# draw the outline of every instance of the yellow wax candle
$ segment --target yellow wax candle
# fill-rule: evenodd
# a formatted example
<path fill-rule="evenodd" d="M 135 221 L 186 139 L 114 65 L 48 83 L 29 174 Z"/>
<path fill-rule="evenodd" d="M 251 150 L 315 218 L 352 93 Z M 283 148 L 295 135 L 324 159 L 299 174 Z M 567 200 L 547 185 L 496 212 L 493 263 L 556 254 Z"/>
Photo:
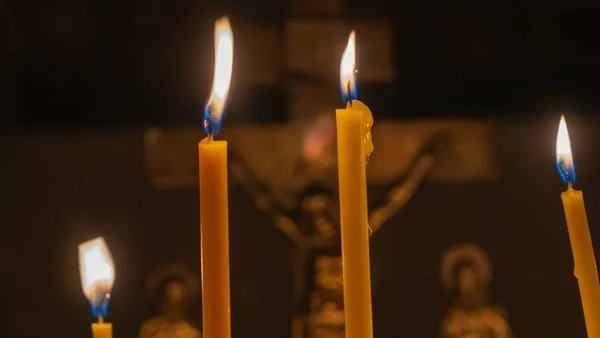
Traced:
<path fill-rule="evenodd" d="M 86 297 L 89 301 L 92 308 L 93 315 L 97 318 L 98 322 L 90 324 L 93 338 L 112 338 L 112 324 L 104 322 L 104 317 L 106 316 L 111 295 L 110 293 L 114 284 L 115 277 L 113 260 L 107 245 L 102 237 L 85 242 L 79 245 L 79 260 L 82 288 Z"/>
<path fill-rule="evenodd" d="M 566 191 L 561 194 L 574 260 L 574 274 L 578 282 L 588 337 L 593 338 L 600 338 L 600 287 L 593 247 L 588 225 L 582 191 L 573 189 L 576 176 L 569 137 L 565 119 L 561 117 L 557 139 L 557 165 L 560 173 L 568 187 Z"/>
<path fill-rule="evenodd" d="M 202 274 L 202 295 L 203 337 L 208 338 L 231 338 L 230 313 L 230 296 L 228 210 L 227 149 L 227 141 L 214 141 L 213 138 L 219 131 L 231 77 L 233 53 L 233 36 L 228 19 L 224 17 L 218 20 L 215 25 L 215 71 L 211 96 L 205 111 L 205 127 L 208 137 L 204 139 L 198 144 L 199 168 L 201 264 Z"/>
<path fill-rule="evenodd" d="M 92 337 L 95 338 L 112 338 L 112 324 L 110 323 L 104 323 L 102 317 L 99 317 L 98 322 L 99 323 L 92 323 L 91 325 L 92 333 Z"/>
<path fill-rule="evenodd" d="M 200 183 L 200 200 L 202 288 L 203 328 L 204 337 L 211 338 L 227 338 L 231 337 L 230 328 L 230 289 L 229 266 L 228 204 L 227 157 L 227 141 L 212 141 L 207 137 L 199 143 Z"/>
<path fill-rule="evenodd" d="M 348 104 L 346 109 L 340 109 L 336 111 L 340 211 L 342 250 L 344 303 L 346 334 L 346 338 L 369 338 L 373 336 L 370 276 L 368 212 L 367 207 L 366 164 L 372 148 L 370 136 L 370 129 L 372 122 L 372 116 L 368 108 L 358 100 L 351 101 L 355 92 L 355 35 L 352 31 L 341 65 L 341 87 Z"/>

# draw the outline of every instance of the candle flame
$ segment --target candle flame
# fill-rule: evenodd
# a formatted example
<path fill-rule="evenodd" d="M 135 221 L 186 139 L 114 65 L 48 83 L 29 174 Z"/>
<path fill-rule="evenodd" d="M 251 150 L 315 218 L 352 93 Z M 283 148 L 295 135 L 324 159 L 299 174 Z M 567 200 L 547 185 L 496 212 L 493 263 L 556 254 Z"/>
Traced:
<path fill-rule="evenodd" d="M 215 135 L 219 133 L 221 126 L 225 109 L 225 103 L 228 95 L 231 79 L 233 63 L 233 34 L 228 17 L 223 17 L 215 22 L 214 38 L 215 40 L 215 64 L 213 82 L 210 98 L 205 108 L 204 119 L 204 128 L 207 134 L 211 135 Z"/>
<path fill-rule="evenodd" d="M 112 257 L 106 243 L 102 237 L 98 237 L 79 245 L 79 261 L 81 280 L 83 292 L 90 303 L 94 317 L 98 319 L 106 317 L 110 295 L 115 280 L 114 267 Z"/>
<path fill-rule="evenodd" d="M 568 130 L 564 116 L 561 116 L 557 137 L 556 150 L 556 160 L 558 170 L 565 184 L 574 184 L 576 180 L 576 173 L 571 149 L 571 145 Z"/>
<path fill-rule="evenodd" d="M 357 98 L 356 76 L 357 72 L 356 68 L 355 43 L 355 31 L 352 31 L 349 36 L 348 43 L 341 60 L 340 69 L 340 83 L 342 99 L 344 103 L 346 103 Z"/>

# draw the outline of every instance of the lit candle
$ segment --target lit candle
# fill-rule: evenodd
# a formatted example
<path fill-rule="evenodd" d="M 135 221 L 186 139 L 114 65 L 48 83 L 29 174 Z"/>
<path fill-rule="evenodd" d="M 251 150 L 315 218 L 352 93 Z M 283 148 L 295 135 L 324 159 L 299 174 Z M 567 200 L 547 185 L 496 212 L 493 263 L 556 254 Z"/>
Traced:
<path fill-rule="evenodd" d="M 211 95 L 205 110 L 204 128 L 208 136 L 198 144 L 199 156 L 200 225 L 201 234 L 200 238 L 201 256 L 203 332 L 205 338 L 230 338 L 231 334 L 230 321 L 230 287 L 229 264 L 228 201 L 227 157 L 227 142 L 214 140 L 220 129 L 231 78 L 233 55 L 233 36 L 229 21 L 225 16 L 215 22 L 215 68 Z"/>
<path fill-rule="evenodd" d="M 569 136 L 564 116 L 561 116 L 557 138 L 556 153 L 558 170 L 568 187 L 566 191 L 561 194 L 574 260 L 574 274 L 578 281 L 588 337 L 593 338 L 600 338 L 600 287 L 593 247 L 588 225 L 582 191 L 573 189 L 576 179 L 576 175 Z"/>
<path fill-rule="evenodd" d="M 356 99 L 355 42 L 355 33 L 351 32 L 348 44 L 341 61 L 340 74 L 340 82 L 343 101 L 348 104 L 346 109 L 337 109 L 336 114 L 340 210 L 342 249 L 344 306 L 346 331 L 346 338 L 369 338 L 373 336 L 371 298 L 369 250 L 369 233 L 367 207 L 366 176 L 366 165 L 373 148 L 370 131 L 373 121 L 372 115 L 368 107 Z"/>
<path fill-rule="evenodd" d="M 113 260 L 109 250 L 103 238 L 101 237 L 85 242 L 79 245 L 79 261 L 81 280 L 83 292 L 90 303 L 93 315 L 97 319 L 97 323 L 92 323 L 91 326 L 93 338 L 112 338 L 112 324 L 104 322 L 108 309 L 109 300 L 115 277 Z"/>

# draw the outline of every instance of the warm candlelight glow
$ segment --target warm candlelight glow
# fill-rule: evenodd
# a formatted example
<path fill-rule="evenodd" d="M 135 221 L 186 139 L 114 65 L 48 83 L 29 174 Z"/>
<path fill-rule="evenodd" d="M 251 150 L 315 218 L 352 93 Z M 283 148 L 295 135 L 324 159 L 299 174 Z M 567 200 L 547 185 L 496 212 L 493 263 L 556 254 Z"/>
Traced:
<path fill-rule="evenodd" d="M 81 280 L 83 292 L 90 303 L 94 317 L 101 319 L 106 316 L 111 292 L 115 278 L 113 261 L 109 250 L 103 238 L 99 237 L 79 245 L 79 260 Z"/>
<path fill-rule="evenodd" d="M 345 323 L 345 338 L 373 338 L 370 261 L 369 254 L 369 233 L 367 200 L 366 167 L 370 153 L 373 149 L 370 133 L 370 129 L 373 123 L 373 118 L 369 108 L 357 99 L 356 86 L 356 79 L 355 34 L 353 30 L 349 37 L 347 47 L 341 59 L 340 70 L 340 88 L 345 108 L 336 110 L 336 125 L 340 222 L 341 232 L 341 242 Z"/>
<path fill-rule="evenodd" d="M 561 116 L 556 143 L 556 161 L 558 170 L 567 188 L 561 195 L 574 261 L 574 274 L 578 283 L 588 338 L 600 337 L 600 285 L 592 240 L 590 233 L 584 200 L 582 191 L 574 189 L 573 185 L 576 179 L 576 175 L 569 135 L 564 116 Z"/>
<path fill-rule="evenodd" d="M 232 72 L 233 60 L 233 35 L 229 21 L 227 17 L 223 17 L 215 22 L 215 64 L 213 82 L 210 98 L 205 108 L 204 125 L 205 131 L 210 135 L 215 135 L 219 133 L 225 109 L 225 104 L 229 90 Z"/>
<path fill-rule="evenodd" d="M 344 104 L 357 98 L 356 77 L 356 70 L 355 41 L 355 32 L 353 31 L 349 35 L 348 43 L 341 60 L 340 71 L 340 84 L 342 97 Z"/>
<path fill-rule="evenodd" d="M 561 116 L 557 137 L 556 150 L 556 155 L 557 167 L 560 174 L 565 184 L 574 184 L 576 180 L 576 175 L 574 163 L 571 149 L 571 145 L 568 131 L 566 123 L 564 116 Z"/>

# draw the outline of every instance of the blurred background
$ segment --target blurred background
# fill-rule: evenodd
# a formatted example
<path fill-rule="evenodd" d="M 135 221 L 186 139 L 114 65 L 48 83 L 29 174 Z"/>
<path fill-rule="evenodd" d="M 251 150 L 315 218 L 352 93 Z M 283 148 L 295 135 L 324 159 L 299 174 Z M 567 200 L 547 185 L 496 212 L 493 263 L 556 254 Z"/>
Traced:
<path fill-rule="evenodd" d="M 255 182 L 278 196 L 289 196 L 289 210 L 314 181 L 335 190 L 336 177 L 303 169 L 299 180 L 298 163 L 317 162 L 333 170 L 325 155 L 308 156 L 306 147 L 331 148 L 333 109 L 342 106 L 338 86 L 339 61 L 350 29 L 357 29 L 359 96 L 373 111 L 375 148 L 369 167 L 369 199 L 374 210 L 396 186 L 415 186 L 409 197 L 371 238 L 373 314 L 375 337 L 437 337 L 442 319 L 454 299 L 441 282 L 440 267 L 443 253 L 455 243 L 475 243 L 488 253 L 494 272 L 489 294 L 506 308 L 513 333 L 519 337 L 584 337 L 586 333 L 560 195 L 564 188 L 555 167 L 554 150 L 560 113 L 567 117 L 578 171 L 578 185 L 585 193 L 592 237 L 600 242 L 600 179 L 596 175 L 600 160 L 595 144 L 600 144 L 598 105 L 600 50 L 593 27 L 600 16 L 600 4 L 589 0 L 521 2 L 348 0 L 162 1 L 1 1 L 0 6 L 0 166 L 2 193 L 0 253 L 4 256 L 0 285 L 4 291 L 2 338 L 90 336 L 91 311 L 80 287 L 77 244 L 97 236 L 104 236 L 113 253 L 117 275 L 108 317 L 114 326 L 114 338 L 135 337 L 142 323 L 158 313 L 148 296 L 147 281 L 157 268 L 173 262 L 182 263 L 199 277 L 199 219 L 196 144 L 203 136 L 202 113 L 213 77 L 213 21 L 221 15 L 229 15 L 235 35 L 234 71 L 223 135 L 236 151 L 231 167 L 243 159 L 256 178 L 230 173 L 230 208 L 232 331 L 234 337 L 288 337 L 298 311 L 293 278 L 298 247 L 276 227 L 271 216 L 256 206 Z M 449 137 L 448 147 L 435 156 L 435 165 L 412 177 L 427 140 L 441 131 Z M 189 316 L 202 329 L 200 302 L 196 299 Z"/>

